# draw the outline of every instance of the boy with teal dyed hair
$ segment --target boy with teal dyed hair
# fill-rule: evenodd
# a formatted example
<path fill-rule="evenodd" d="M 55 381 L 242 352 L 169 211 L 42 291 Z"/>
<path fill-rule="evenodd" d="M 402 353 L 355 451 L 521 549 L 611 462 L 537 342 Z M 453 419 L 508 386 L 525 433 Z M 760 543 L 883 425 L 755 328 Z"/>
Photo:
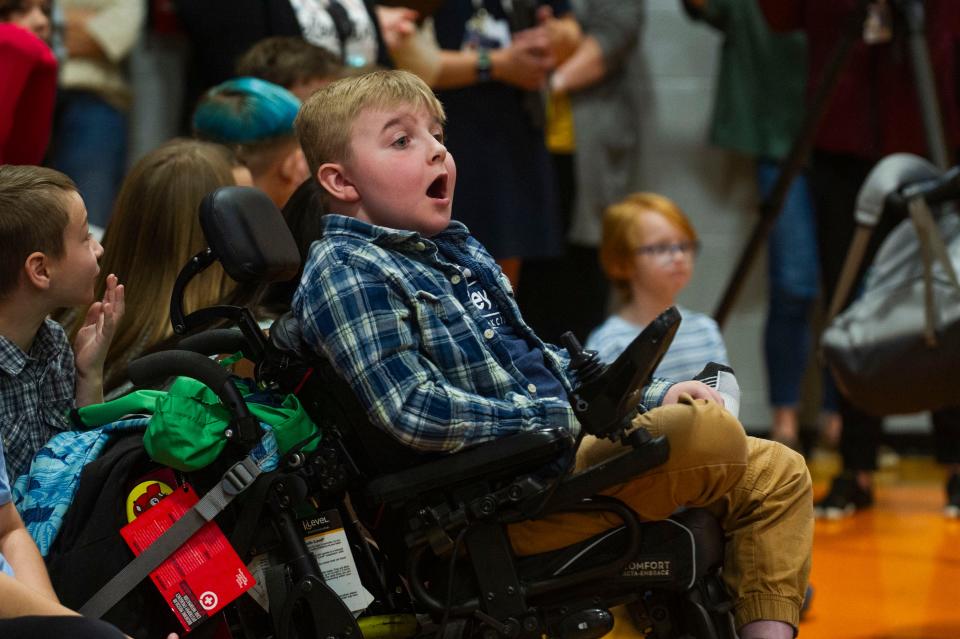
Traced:
<path fill-rule="evenodd" d="M 254 186 L 264 191 L 278 207 L 282 208 L 296 188 L 309 176 L 309 169 L 294 132 L 293 123 L 302 103 L 296 96 L 281 86 L 253 77 L 242 77 L 229 80 L 208 90 L 193 113 L 193 127 L 195 136 L 201 139 L 226 145 L 234 150 L 240 162 L 250 170 Z"/>

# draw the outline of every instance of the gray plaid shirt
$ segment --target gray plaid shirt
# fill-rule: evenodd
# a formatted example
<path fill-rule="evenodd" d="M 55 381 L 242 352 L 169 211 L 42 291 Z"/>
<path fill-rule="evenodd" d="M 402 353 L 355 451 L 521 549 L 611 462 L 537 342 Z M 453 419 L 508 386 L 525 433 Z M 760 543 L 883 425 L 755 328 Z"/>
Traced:
<path fill-rule="evenodd" d="M 0 429 L 8 474 L 11 481 L 27 470 L 34 455 L 52 436 L 70 427 L 68 413 L 75 401 L 75 370 L 73 353 L 62 326 L 48 319 L 41 325 L 28 355 L 6 337 L 0 336 Z"/>

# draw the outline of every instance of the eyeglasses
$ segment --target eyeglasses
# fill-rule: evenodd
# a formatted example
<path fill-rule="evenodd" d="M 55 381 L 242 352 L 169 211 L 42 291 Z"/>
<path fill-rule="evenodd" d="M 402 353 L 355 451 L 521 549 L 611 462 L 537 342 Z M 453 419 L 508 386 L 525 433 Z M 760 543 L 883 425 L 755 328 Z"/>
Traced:
<path fill-rule="evenodd" d="M 677 255 L 685 259 L 693 260 L 699 251 L 700 247 L 699 242 L 693 241 L 684 241 L 673 243 L 660 243 L 640 246 L 635 249 L 636 254 L 651 256 L 659 263 L 664 264 L 668 264 L 674 260 Z"/>

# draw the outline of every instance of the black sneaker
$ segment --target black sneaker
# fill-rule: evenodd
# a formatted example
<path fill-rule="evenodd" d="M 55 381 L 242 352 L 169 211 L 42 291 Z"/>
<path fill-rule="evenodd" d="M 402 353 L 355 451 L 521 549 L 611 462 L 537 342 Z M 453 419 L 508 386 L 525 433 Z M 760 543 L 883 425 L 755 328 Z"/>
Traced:
<path fill-rule="evenodd" d="M 947 517 L 954 518 L 960 518 L 960 473 L 952 473 L 949 478 L 946 486 L 947 502 L 944 512 Z"/>
<path fill-rule="evenodd" d="M 834 478 L 828 493 L 823 499 L 814 505 L 814 513 L 817 518 L 824 518 L 832 520 L 837 520 L 873 505 L 873 496 L 872 491 L 861 488 L 854 475 L 850 473 L 844 473 Z"/>

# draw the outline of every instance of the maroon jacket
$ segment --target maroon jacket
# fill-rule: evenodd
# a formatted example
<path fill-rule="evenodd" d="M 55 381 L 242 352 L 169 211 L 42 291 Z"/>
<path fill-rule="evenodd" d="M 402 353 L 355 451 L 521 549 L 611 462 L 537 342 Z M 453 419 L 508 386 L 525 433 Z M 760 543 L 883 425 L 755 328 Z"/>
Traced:
<path fill-rule="evenodd" d="M 859 37 L 816 136 L 815 149 L 853 155 L 873 160 L 894 152 L 906 152 L 928 155 L 904 24 L 896 18 L 894 40 L 887 44 L 867 46 Z M 809 46 L 808 93 L 816 90 L 849 15 L 859 0 L 757 0 L 772 27 L 781 31 L 799 29 L 807 34 Z M 952 150 L 960 149 L 960 0 L 926 0 L 927 38 L 942 114 L 948 147 Z"/>
<path fill-rule="evenodd" d="M 50 136 L 57 80 L 57 62 L 49 47 L 32 33 L 12 23 L 0 23 L 0 164 L 39 164 L 44 156 Z"/>

